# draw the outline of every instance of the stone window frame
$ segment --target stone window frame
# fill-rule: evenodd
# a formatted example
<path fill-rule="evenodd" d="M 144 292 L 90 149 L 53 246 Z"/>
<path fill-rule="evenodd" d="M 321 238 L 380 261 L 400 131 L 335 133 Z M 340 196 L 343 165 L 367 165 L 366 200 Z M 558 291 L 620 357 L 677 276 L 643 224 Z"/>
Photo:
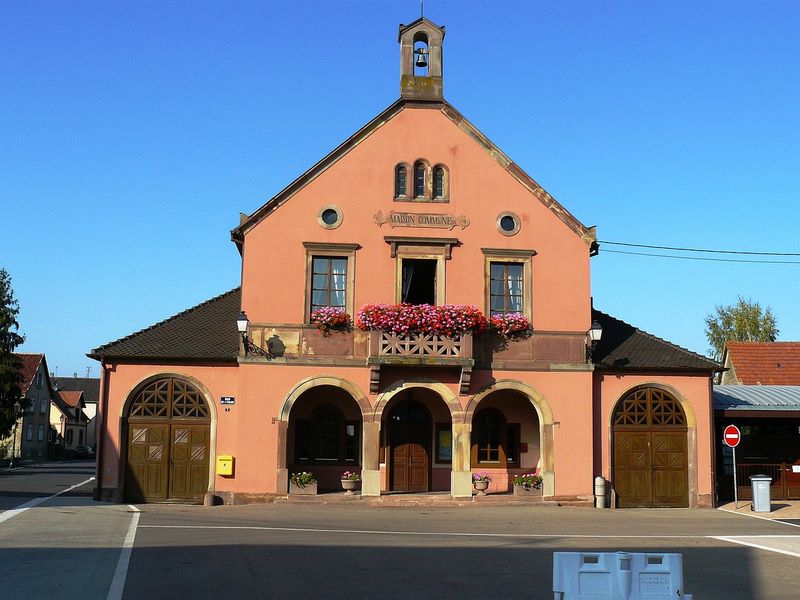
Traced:
<path fill-rule="evenodd" d="M 538 253 L 532 249 L 515 249 L 481 248 L 484 255 L 484 276 L 485 290 L 484 297 L 485 315 L 491 315 L 491 263 L 519 263 L 523 265 L 523 309 L 522 313 L 533 325 L 532 300 L 533 277 L 532 272 L 532 259 Z"/>
<path fill-rule="evenodd" d="M 450 203 L 450 174 L 449 167 L 443 163 L 432 164 L 428 159 L 420 157 L 410 163 L 404 161 L 396 164 L 393 171 L 393 198 L 395 202 L 429 203 Z M 443 185 L 442 196 L 434 197 L 433 175 L 436 169 L 443 169 Z M 424 169 L 423 195 L 416 195 L 416 177 L 418 165 L 422 165 Z M 405 194 L 398 194 L 398 170 L 402 167 L 406 168 L 406 185 Z"/>
<path fill-rule="evenodd" d="M 317 220 L 320 226 L 328 230 L 332 230 L 340 227 L 343 221 L 343 212 L 339 206 L 332 204 L 321 206 L 317 214 Z M 329 210 L 332 210 L 336 212 L 337 216 L 337 221 L 332 224 L 328 224 L 323 220 L 322 216 L 324 212 Z"/>
<path fill-rule="evenodd" d="M 515 236 L 521 229 L 522 221 L 518 214 L 511 211 L 503 211 L 497 216 L 496 223 L 496 227 L 499 233 L 507 237 Z M 515 223 L 515 228 L 511 231 L 505 231 L 501 226 L 501 220 L 506 217 L 511 217 Z"/>
<path fill-rule="evenodd" d="M 358 244 L 338 243 L 303 242 L 306 252 L 306 281 L 304 293 L 305 298 L 303 323 L 310 324 L 310 316 L 313 269 L 313 257 L 343 257 L 347 259 L 347 270 L 345 287 L 345 310 L 352 318 L 354 314 L 355 264 L 356 251 L 362 247 Z"/>
<path fill-rule="evenodd" d="M 446 261 L 451 259 L 451 247 L 459 243 L 456 238 L 429 238 L 415 237 L 385 236 L 384 240 L 391 246 L 391 257 L 395 259 L 395 285 L 394 300 L 396 304 L 402 303 L 402 285 L 403 281 L 402 264 L 403 259 L 436 260 L 436 286 L 435 295 L 436 305 L 446 305 Z"/>

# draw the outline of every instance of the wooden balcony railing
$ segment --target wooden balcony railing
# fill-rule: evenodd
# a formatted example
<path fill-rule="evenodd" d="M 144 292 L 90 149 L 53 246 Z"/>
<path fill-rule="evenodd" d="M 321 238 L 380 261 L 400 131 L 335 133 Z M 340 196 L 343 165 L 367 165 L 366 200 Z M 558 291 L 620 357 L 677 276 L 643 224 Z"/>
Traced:
<path fill-rule="evenodd" d="M 379 335 L 377 346 L 379 356 L 436 357 L 471 358 L 471 346 L 472 336 L 468 334 L 458 334 L 450 337 L 433 334 L 413 334 L 407 335 L 389 332 L 374 332 Z"/>
<path fill-rule="evenodd" d="M 376 394 L 379 389 L 380 368 L 384 365 L 408 366 L 460 367 L 461 371 L 460 386 L 463 394 L 467 393 L 474 363 L 472 341 L 472 334 L 467 333 L 450 336 L 443 336 L 435 334 L 402 334 L 378 331 L 370 331 L 368 363 L 371 369 L 371 390 Z"/>

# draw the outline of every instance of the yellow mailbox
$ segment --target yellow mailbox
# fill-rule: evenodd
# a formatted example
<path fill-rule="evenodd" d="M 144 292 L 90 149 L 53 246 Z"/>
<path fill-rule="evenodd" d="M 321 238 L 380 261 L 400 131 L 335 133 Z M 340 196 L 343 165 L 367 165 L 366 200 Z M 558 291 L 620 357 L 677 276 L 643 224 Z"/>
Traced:
<path fill-rule="evenodd" d="M 234 457 L 231 455 L 218 455 L 217 458 L 217 464 L 216 471 L 218 475 L 225 476 L 232 476 L 234 473 Z"/>

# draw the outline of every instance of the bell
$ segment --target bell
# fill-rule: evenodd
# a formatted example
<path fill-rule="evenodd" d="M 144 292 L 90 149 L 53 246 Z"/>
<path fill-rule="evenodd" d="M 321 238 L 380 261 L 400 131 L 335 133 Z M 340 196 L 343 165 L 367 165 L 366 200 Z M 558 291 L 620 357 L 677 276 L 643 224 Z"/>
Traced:
<path fill-rule="evenodd" d="M 419 49 L 416 51 L 417 57 L 415 64 L 415 66 L 421 68 L 427 67 L 426 52 L 424 49 Z"/>

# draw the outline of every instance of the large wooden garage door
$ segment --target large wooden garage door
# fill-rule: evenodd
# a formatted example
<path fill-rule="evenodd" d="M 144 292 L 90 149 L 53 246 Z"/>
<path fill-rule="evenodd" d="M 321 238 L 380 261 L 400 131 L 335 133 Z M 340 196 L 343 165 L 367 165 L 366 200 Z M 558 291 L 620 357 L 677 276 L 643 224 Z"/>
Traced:
<path fill-rule="evenodd" d="M 200 391 L 190 383 L 177 378 L 164 378 L 151 383 L 137 393 L 130 405 L 128 416 L 128 440 L 125 496 L 127 500 L 134 502 L 153 502 L 166 501 L 201 502 L 208 487 L 210 437 L 210 422 L 209 409 Z"/>
<path fill-rule="evenodd" d="M 655 388 L 640 388 L 631 392 L 619 402 L 613 417 L 613 459 L 614 483 L 620 507 L 688 507 L 688 452 L 686 419 L 678 401 L 665 391 Z"/>

